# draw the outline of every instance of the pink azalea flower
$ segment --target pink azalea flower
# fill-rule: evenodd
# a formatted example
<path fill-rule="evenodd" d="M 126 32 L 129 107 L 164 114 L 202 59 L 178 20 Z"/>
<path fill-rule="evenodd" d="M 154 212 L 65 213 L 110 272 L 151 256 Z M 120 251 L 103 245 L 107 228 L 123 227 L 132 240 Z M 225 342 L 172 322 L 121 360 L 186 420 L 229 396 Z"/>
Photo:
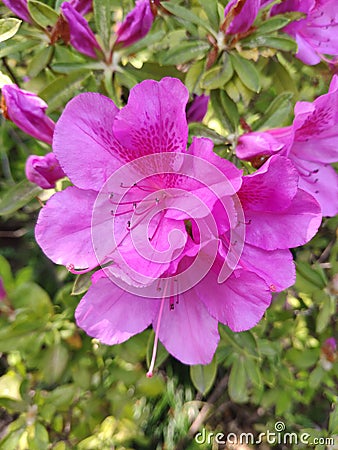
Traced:
<path fill-rule="evenodd" d="M 7 295 L 6 290 L 5 290 L 2 278 L 0 276 L 0 301 L 5 299 Z"/>
<path fill-rule="evenodd" d="M 96 39 L 96 38 L 89 25 L 87 21 L 75 8 L 71 3 L 65 2 L 61 6 L 61 12 L 68 24 L 69 30 L 69 34 L 70 44 L 78 51 L 92 58 L 97 58 L 97 52 L 102 52 L 102 50 Z"/>
<path fill-rule="evenodd" d="M 27 179 L 32 182 L 44 189 L 54 188 L 56 181 L 66 176 L 65 175 L 58 162 L 54 154 L 55 153 L 49 153 L 44 156 L 40 156 L 34 155 L 29 156 L 26 162 L 25 170 Z"/>
<path fill-rule="evenodd" d="M 274 154 L 281 154 L 290 158 L 300 174 L 299 183 L 300 188 L 314 196 L 320 205 L 324 216 L 334 216 L 338 210 L 338 176 L 330 164 L 338 160 L 338 76 L 334 75 L 328 93 L 319 97 L 313 102 L 297 102 L 295 108 L 295 118 L 292 126 L 270 130 L 263 132 L 254 132 L 245 134 L 240 137 L 236 149 L 237 156 L 242 159 L 257 162 L 260 158 L 264 160 Z"/>
<path fill-rule="evenodd" d="M 25 21 L 30 23 L 32 21 L 28 10 L 27 4 L 27 0 L 3 0 L 3 3 L 20 18 Z"/>
<path fill-rule="evenodd" d="M 192 101 L 187 105 L 187 119 L 188 123 L 193 122 L 202 122 L 203 119 L 206 114 L 208 107 L 209 100 L 209 96 L 203 94 L 201 95 L 194 95 L 194 97 Z"/>
<path fill-rule="evenodd" d="M 9 85 L 4 85 L 2 88 L 2 108 L 4 116 L 15 123 L 18 127 L 26 133 L 36 138 L 49 144 L 53 143 L 52 142 L 55 125 L 53 121 L 47 116 L 45 112 L 48 106 L 43 100 L 34 93 L 21 89 L 14 84 Z"/>
<path fill-rule="evenodd" d="M 324 55 L 338 56 L 338 13 L 336 0 L 286 0 L 279 4 L 274 6 L 271 11 L 272 15 L 292 11 L 298 11 L 306 14 L 306 17 L 291 23 L 286 26 L 283 31 L 291 35 L 296 41 L 298 45 L 298 51 L 296 56 L 306 64 L 311 65 L 319 64 Z"/>
<path fill-rule="evenodd" d="M 230 20 L 230 22 L 225 32 L 227 34 L 231 34 L 244 33 L 250 29 L 254 22 L 256 18 L 260 8 L 261 4 L 260 0 L 231 0 L 226 6 L 224 11 L 225 21 Z"/>
<path fill-rule="evenodd" d="M 124 47 L 128 46 L 136 42 L 144 37 L 150 30 L 154 20 L 154 16 L 151 8 L 151 4 L 150 0 L 137 0 L 135 7 L 132 11 L 130 11 L 124 20 L 118 28 L 117 33 L 117 39 L 115 44 L 118 45 L 118 44 Z"/>

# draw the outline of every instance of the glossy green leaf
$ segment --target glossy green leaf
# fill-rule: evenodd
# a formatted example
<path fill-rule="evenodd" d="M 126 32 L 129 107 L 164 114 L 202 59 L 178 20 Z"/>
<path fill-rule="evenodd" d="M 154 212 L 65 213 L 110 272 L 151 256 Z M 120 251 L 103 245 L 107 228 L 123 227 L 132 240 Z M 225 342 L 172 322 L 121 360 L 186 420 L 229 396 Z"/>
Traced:
<path fill-rule="evenodd" d="M 217 38 L 217 31 L 213 30 L 207 22 L 195 14 L 190 10 L 176 4 L 172 2 L 164 1 L 166 2 L 161 2 L 162 6 L 168 11 L 174 15 L 194 24 L 200 26 L 206 30 L 212 35 Z"/>
<path fill-rule="evenodd" d="M 238 357 L 233 363 L 229 377 L 228 388 L 229 395 L 232 401 L 239 403 L 244 403 L 248 400 L 247 383 L 247 377 L 245 367 L 241 358 Z"/>
<path fill-rule="evenodd" d="M 224 127 L 227 130 L 233 132 L 236 127 L 238 120 L 238 113 L 237 109 L 235 105 L 226 93 L 221 90 L 213 90 L 210 94 L 211 103 L 216 117 Z"/>
<path fill-rule="evenodd" d="M 163 65 L 177 65 L 185 63 L 189 61 L 203 57 L 206 53 L 210 46 L 207 42 L 201 41 L 188 41 L 176 46 L 169 49 L 170 50 L 162 51 L 159 55 L 159 63 Z"/>
<path fill-rule="evenodd" d="M 200 81 L 203 75 L 203 71 L 205 64 L 205 60 L 200 60 L 195 62 L 194 62 L 190 67 L 187 73 L 186 72 L 185 84 L 189 92 L 198 94 L 199 96 L 202 92 L 202 91 L 200 87 Z"/>
<path fill-rule="evenodd" d="M 219 29 L 219 23 L 220 21 L 218 13 L 218 4 L 217 0 L 207 0 L 209 1 L 202 0 L 198 0 L 198 2 L 206 14 L 208 18 L 210 24 L 213 30 L 217 33 Z"/>
<path fill-rule="evenodd" d="M 295 53 L 297 50 L 297 45 L 295 41 L 291 38 L 286 36 L 274 36 L 262 35 L 243 42 L 243 46 L 250 48 L 262 47 L 266 47 L 284 51 L 287 52 L 291 52 Z"/>
<path fill-rule="evenodd" d="M 105 49 L 109 49 L 110 34 L 111 26 L 111 15 L 110 4 L 111 4 L 110 0 L 93 0 L 93 4 L 95 23 L 97 31 L 102 40 Z"/>
<path fill-rule="evenodd" d="M 6 41 L 15 35 L 19 29 L 22 22 L 21 20 L 14 18 L 8 18 L 6 19 L 0 19 L 0 42 Z"/>
<path fill-rule="evenodd" d="M 0 215 L 7 215 L 12 214 L 27 204 L 43 190 L 40 187 L 32 183 L 27 180 L 23 180 L 9 189 L 3 196 L 0 201 Z"/>
<path fill-rule="evenodd" d="M 54 52 L 54 48 L 51 46 L 45 46 L 33 56 L 27 67 L 27 72 L 30 77 L 34 77 L 36 76 L 48 65 L 52 58 Z"/>
<path fill-rule="evenodd" d="M 222 145 L 226 143 L 226 138 L 217 133 L 216 131 L 212 130 L 202 123 L 201 123 L 194 122 L 189 124 L 189 134 L 192 136 L 209 138 L 213 141 L 215 145 Z"/>
<path fill-rule="evenodd" d="M 331 318 L 332 310 L 331 299 L 329 295 L 323 292 L 322 295 L 322 303 L 318 314 L 316 318 L 316 332 L 318 333 L 322 333 L 326 328 Z"/>
<path fill-rule="evenodd" d="M 192 381 L 194 385 L 198 391 L 205 395 L 209 392 L 213 385 L 216 377 L 217 371 L 217 363 L 215 357 L 210 364 L 206 365 L 194 365 L 190 367 L 190 376 Z"/>
<path fill-rule="evenodd" d="M 42 375 L 45 382 L 49 384 L 52 384 L 59 380 L 65 369 L 69 358 L 68 352 L 65 346 L 61 344 L 56 344 L 53 346 L 49 347 L 42 357 L 41 365 Z"/>
<path fill-rule="evenodd" d="M 88 272 L 88 273 L 77 275 L 72 289 L 71 295 L 79 295 L 85 293 L 89 288 L 91 284 L 91 280 L 92 272 Z"/>
<path fill-rule="evenodd" d="M 246 59 L 235 53 L 230 54 L 234 69 L 242 82 L 248 89 L 258 94 L 261 88 L 259 76 L 258 72 L 254 64 L 250 61 Z"/>
<path fill-rule="evenodd" d="M 280 127 L 284 125 L 287 125 L 293 108 L 292 99 L 294 94 L 290 92 L 284 92 L 275 97 L 272 102 L 267 109 L 262 119 L 254 124 L 253 129 L 270 129 L 276 127 Z"/>
<path fill-rule="evenodd" d="M 11 40 L 5 43 L 0 43 L 0 58 L 6 57 L 6 56 L 14 54 L 18 52 L 22 52 L 25 50 L 30 49 L 30 50 L 40 43 L 39 41 L 31 39 L 29 39 L 22 41 L 18 42 L 15 37 L 12 42 Z"/>
<path fill-rule="evenodd" d="M 58 15 L 55 10 L 54 10 L 44 3 L 34 0 L 28 0 L 28 4 L 27 4 L 29 12 L 31 16 L 35 23 L 45 29 L 45 28 L 49 27 L 54 26 L 58 19 Z"/>
<path fill-rule="evenodd" d="M 214 67 L 205 72 L 201 79 L 200 85 L 202 89 L 208 89 L 206 90 L 217 89 L 223 87 L 232 77 L 233 73 L 233 69 L 231 61 L 229 57 L 227 57 L 222 59 L 221 64 Z"/>
<path fill-rule="evenodd" d="M 277 15 L 272 17 L 271 17 L 260 25 L 257 32 L 260 34 L 270 33 L 281 29 L 285 27 L 291 20 L 292 19 L 283 15 Z"/>

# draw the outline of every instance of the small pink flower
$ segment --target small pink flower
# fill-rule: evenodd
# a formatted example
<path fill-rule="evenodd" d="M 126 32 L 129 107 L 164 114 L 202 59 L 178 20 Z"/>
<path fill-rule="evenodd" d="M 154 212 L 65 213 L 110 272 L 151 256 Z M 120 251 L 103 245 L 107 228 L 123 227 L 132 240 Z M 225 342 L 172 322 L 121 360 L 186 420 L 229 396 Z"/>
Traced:
<path fill-rule="evenodd" d="M 43 100 L 34 93 L 21 89 L 14 84 L 9 85 L 4 85 L 2 88 L 2 108 L 4 116 L 15 123 L 18 127 L 26 133 L 36 138 L 49 144 L 53 143 L 52 142 L 55 125 L 53 121 L 47 116 L 45 112 L 48 106 Z"/>
<path fill-rule="evenodd" d="M 295 108 L 295 118 L 291 127 L 278 128 L 262 132 L 255 132 L 244 134 L 239 138 L 236 153 L 239 158 L 255 162 L 275 154 L 280 154 L 290 158 L 299 172 L 299 187 L 312 195 L 322 207 L 323 216 L 334 216 L 338 210 L 338 176 L 330 164 L 338 161 L 338 76 L 334 75 L 328 93 L 319 97 L 313 102 L 297 102 Z"/>
<path fill-rule="evenodd" d="M 115 44 L 125 47 L 130 45 L 145 37 L 151 28 L 154 20 L 154 16 L 151 8 L 151 4 L 150 0 L 137 0 L 135 8 L 131 11 L 128 14 L 124 20 L 119 26 L 117 32 L 117 39 Z"/>
<path fill-rule="evenodd" d="M 58 162 L 54 154 L 55 153 L 49 153 L 44 156 L 31 155 L 27 160 L 25 170 L 27 179 L 32 182 L 44 189 L 54 188 L 56 181 L 66 176 L 65 175 Z"/>
<path fill-rule="evenodd" d="M 205 116 L 207 112 L 209 100 L 209 96 L 203 94 L 201 95 L 194 95 L 194 97 L 192 101 L 187 105 L 187 119 L 188 123 L 193 122 L 202 122 L 202 121 Z"/>
<path fill-rule="evenodd" d="M 337 4 L 336 0 L 286 0 L 281 3 L 274 6 L 271 11 L 272 14 L 276 14 L 294 11 L 298 11 L 307 15 L 303 18 L 291 23 L 282 30 L 294 37 L 298 45 L 298 51 L 296 56 L 306 64 L 311 65 L 317 64 L 327 55 L 338 56 L 338 23 Z"/>

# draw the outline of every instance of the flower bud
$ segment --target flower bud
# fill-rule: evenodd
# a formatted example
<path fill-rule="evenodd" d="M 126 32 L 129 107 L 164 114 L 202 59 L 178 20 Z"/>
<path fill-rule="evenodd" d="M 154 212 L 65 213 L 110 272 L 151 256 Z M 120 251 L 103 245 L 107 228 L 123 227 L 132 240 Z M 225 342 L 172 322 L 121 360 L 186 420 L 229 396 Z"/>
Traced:
<path fill-rule="evenodd" d="M 66 176 L 65 175 L 54 154 L 55 153 L 49 153 L 44 156 L 31 155 L 27 160 L 25 170 L 27 179 L 32 182 L 44 189 L 54 188 L 56 181 Z"/>

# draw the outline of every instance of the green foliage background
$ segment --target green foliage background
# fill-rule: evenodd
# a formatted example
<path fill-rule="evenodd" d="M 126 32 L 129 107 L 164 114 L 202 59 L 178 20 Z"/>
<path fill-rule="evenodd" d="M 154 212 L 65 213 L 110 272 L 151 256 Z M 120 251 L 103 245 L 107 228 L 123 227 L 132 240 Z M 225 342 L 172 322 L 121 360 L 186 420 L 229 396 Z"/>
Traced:
<path fill-rule="evenodd" d="M 153 332 L 148 330 L 119 346 L 107 347 L 85 335 L 74 323 L 74 310 L 90 281 L 84 275 L 76 279 L 63 268 L 54 266 L 42 253 L 34 241 L 34 226 L 40 206 L 36 196 L 45 201 L 52 192 L 43 192 L 25 180 L 24 171 L 25 160 L 31 154 L 42 155 L 51 150 L 48 145 L 30 138 L 8 121 L 1 119 L 0 144 L 1 171 L 0 232 L 1 254 L 0 271 L 8 296 L 0 305 L 0 450 L 25 449 L 185 449 L 212 448 L 206 444 L 198 445 L 192 437 L 204 427 L 209 432 L 231 433 L 273 431 L 275 422 L 282 419 L 288 431 L 307 432 L 314 438 L 334 436 L 338 429 L 338 413 L 335 409 L 338 363 L 329 364 L 322 348 L 324 341 L 334 335 L 335 295 L 337 291 L 337 244 L 335 240 L 337 218 L 325 220 L 319 233 L 307 246 L 293 250 L 297 266 L 297 280 L 295 286 L 276 296 L 263 321 L 251 331 L 236 334 L 220 325 L 221 341 L 213 362 L 208 366 L 187 367 L 177 362 L 161 346 L 157 358 L 158 371 L 151 380 L 145 377 L 153 340 Z M 292 17 L 268 18 L 264 12 L 258 17 L 253 34 L 216 52 L 215 47 L 226 1 L 173 0 L 162 4 L 150 33 L 141 41 L 120 51 L 118 64 L 88 58 L 61 43 L 51 46 L 43 30 L 55 17 L 38 2 L 30 2 L 36 25 L 6 21 L 1 24 L 1 35 L 11 29 L 13 36 L 0 44 L 1 81 L 5 75 L 24 88 L 38 93 L 49 104 L 48 113 L 55 121 L 70 98 L 82 91 L 102 92 L 112 98 L 119 107 L 125 105 L 130 87 L 147 78 L 160 79 L 164 76 L 179 77 L 192 94 L 208 93 L 211 98 L 207 115 L 203 123 L 190 124 L 191 135 L 210 137 L 215 142 L 215 152 L 241 166 L 233 152 L 237 136 L 243 132 L 243 122 L 255 130 L 287 125 L 292 121 L 295 101 L 310 100 L 326 92 L 332 74 L 325 63 L 309 68 L 293 57 L 295 43 L 280 30 Z M 106 60 L 109 60 L 109 32 L 114 40 L 113 28 L 135 4 L 131 1 L 97 1 L 93 3 L 97 11 L 109 10 L 109 15 L 90 14 L 86 17 L 106 49 Z M 9 10 L 1 6 L 2 19 L 14 16 Z M 50 0 L 43 3 L 57 9 L 59 1 Z M 251 164 L 245 164 L 244 171 L 252 172 Z M 258 448 L 269 448 L 269 444 L 261 444 Z"/>

